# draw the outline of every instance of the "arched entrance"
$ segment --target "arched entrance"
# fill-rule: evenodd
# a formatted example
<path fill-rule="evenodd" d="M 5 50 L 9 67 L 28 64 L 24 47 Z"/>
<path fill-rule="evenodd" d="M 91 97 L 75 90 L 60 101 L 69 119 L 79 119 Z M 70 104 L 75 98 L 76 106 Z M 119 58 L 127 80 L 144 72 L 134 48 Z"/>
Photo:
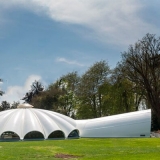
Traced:
<path fill-rule="evenodd" d="M 1 139 L 4 140 L 20 140 L 20 137 L 18 136 L 19 135 L 14 132 L 10 131 L 6 131 L 1 134 Z"/>
<path fill-rule="evenodd" d="M 24 136 L 24 140 L 27 139 L 44 139 L 44 136 L 41 132 L 37 131 L 32 131 L 28 133 Z"/>
<path fill-rule="evenodd" d="M 71 132 L 70 133 L 68 136 L 68 138 L 79 138 L 79 131 L 78 130 L 74 130 Z"/>
<path fill-rule="evenodd" d="M 48 139 L 64 139 L 65 137 L 64 133 L 62 131 L 58 130 L 53 132 L 48 136 Z"/>

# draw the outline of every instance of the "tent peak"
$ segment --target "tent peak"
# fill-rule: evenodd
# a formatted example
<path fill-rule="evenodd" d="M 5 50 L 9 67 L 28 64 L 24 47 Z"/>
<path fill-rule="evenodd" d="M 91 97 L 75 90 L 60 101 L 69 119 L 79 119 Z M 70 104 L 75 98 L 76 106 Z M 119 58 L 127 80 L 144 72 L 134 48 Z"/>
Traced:
<path fill-rule="evenodd" d="M 27 103 L 22 103 L 24 104 L 20 104 L 16 107 L 19 108 L 33 108 L 33 106 Z"/>

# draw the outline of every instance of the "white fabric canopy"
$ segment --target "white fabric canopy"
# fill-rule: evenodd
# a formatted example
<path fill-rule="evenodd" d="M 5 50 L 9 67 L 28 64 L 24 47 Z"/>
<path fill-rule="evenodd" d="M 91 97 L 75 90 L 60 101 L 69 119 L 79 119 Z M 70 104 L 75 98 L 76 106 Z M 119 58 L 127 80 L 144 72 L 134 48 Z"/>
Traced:
<path fill-rule="evenodd" d="M 0 135 L 2 138 L 2 134 L 6 132 L 12 132 L 18 135 L 22 141 L 28 133 L 36 131 L 41 133 L 43 135 L 44 139 L 48 139 L 49 135 L 56 131 L 60 131 L 64 134 L 64 138 L 67 138 L 76 131 L 78 136 L 83 137 L 150 137 L 151 119 L 151 110 L 147 110 L 134 112 L 99 118 L 84 120 L 75 120 L 71 118 L 61 114 L 51 111 L 40 109 L 32 108 L 33 106 L 26 104 L 20 104 L 17 109 L 13 109 L 0 112 Z"/>
<path fill-rule="evenodd" d="M 62 115 L 58 113 L 46 110 L 31 108 L 26 107 L 28 108 L 23 108 L 13 109 L 5 111 L 0 112 L 0 135 L 2 135 L 2 133 L 10 131 L 15 133 L 21 138 L 19 139 L 24 139 L 25 135 L 30 132 L 33 131 L 37 131 L 43 134 L 45 139 L 47 139 L 50 134 L 55 131 L 62 131 L 64 134 L 66 139 L 70 133 L 75 130 L 76 130 L 76 122 L 72 119 L 64 115 Z"/>
<path fill-rule="evenodd" d="M 151 111 L 150 109 L 148 110 L 139 111 L 127 113 L 116 115 L 99 118 L 86 120 L 77 120 L 76 122 L 78 130 L 79 128 L 80 136 L 83 137 L 150 137 L 151 129 Z"/>

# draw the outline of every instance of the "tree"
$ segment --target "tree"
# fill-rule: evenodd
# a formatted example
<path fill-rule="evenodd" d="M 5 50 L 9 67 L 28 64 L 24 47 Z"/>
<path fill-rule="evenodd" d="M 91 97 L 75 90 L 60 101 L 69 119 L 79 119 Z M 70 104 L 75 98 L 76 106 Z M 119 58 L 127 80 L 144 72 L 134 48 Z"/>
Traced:
<path fill-rule="evenodd" d="M 117 114 L 120 113 L 135 111 L 137 111 L 141 108 L 143 107 L 144 109 L 143 103 L 145 99 L 144 94 L 144 89 L 141 88 L 141 89 L 133 82 L 131 81 L 127 78 L 126 77 L 122 71 L 122 68 L 120 63 L 113 71 L 111 77 L 112 87 L 113 93 L 111 93 L 114 98 L 113 103 L 114 103 L 113 105 L 118 112 L 117 113 Z"/>
<path fill-rule="evenodd" d="M 44 90 L 44 87 L 41 82 L 35 80 L 32 84 L 31 86 L 31 90 L 25 94 L 25 96 L 21 99 L 24 100 L 26 101 L 24 102 L 30 103 L 33 97 L 33 96 L 37 95 Z"/>
<path fill-rule="evenodd" d="M 17 102 L 14 101 L 11 106 L 11 109 L 16 109 L 17 107 L 20 103 L 19 101 Z"/>
<path fill-rule="evenodd" d="M 49 85 L 49 87 L 43 92 L 33 97 L 32 100 L 31 104 L 35 106 L 33 107 L 46 109 L 48 110 L 52 110 L 63 114 L 69 116 L 73 118 L 75 118 L 76 106 L 77 100 L 75 92 L 79 81 L 79 77 L 77 73 L 78 72 L 73 72 L 69 73 L 60 77 L 55 83 Z"/>
<path fill-rule="evenodd" d="M 65 75 L 60 77 L 59 83 L 59 87 L 61 91 L 61 95 L 59 96 L 58 101 L 59 106 L 58 108 L 60 112 L 64 114 L 73 118 L 75 118 L 76 111 L 76 107 L 78 102 L 78 99 L 76 95 L 77 86 L 79 82 L 80 78 L 77 73 L 78 72 L 73 72 L 69 73 Z"/>
<path fill-rule="evenodd" d="M 52 110 L 56 111 L 57 110 L 53 107 L 56 107 L 52 105 L 56 103 L 53 103 L 57 101 L 55 97 L 55 96 L 57 92 L 55 88 L 51 90 L 49 90 L 47 89 L 41 93 L 40 93 L 37 95 L 36 95 L 33 97 L 31 102 L 29 103 L 32 105 L 36 108 L 39 108 L 48 110 Z"/>
<path fill-rule="evenodd" d="M 160 129 L 160 53 L 159 55 L 160 49 L 160 37 L 156 38 L 155 35 L 151 34 L 147 34 L 146 36 L 142 38 L 143 39 L 134 44 L 136 45 L 131 45 L 128 50 L 122 54 L 122 60 L 120 64 L 119 62 L 119 67 L 121 71 L 131 82 L 135 83 L 136 87 L 137 87 L 142 90 L 147 102 L 147 103 L 152 110 L 152 117 L 155 116 L 157 120 L 158 124 L 158 128 Z"/>
<path fill-rule="evenodd" d="M 2 101 L 0 107 L 1 112 L 2 111 L 10 109 L 10 103 L 9 103 L 6 101 Z"/>
<path fill-rule="evenodd" d="M 134 102 L 135 98 L 135 94 L 133 92 L 133 83 L 129 81 L 129 80 L 124 77 L 116 77 L 116 79 L 112 84 L 112 88 L 110 94 L 112 102 L 112 108 L 113 106 L 111 113 L 113 114 L 117 114 L 129 112 L 136 110 L 136 107 Z"/>
<path fill-rule="evenodd" d="M 79 118 L 94 118 L 104 116 L 104 108 L 106 107 L 104 104 L 103 98 L 105 90 L 104 86 L 103 88 L 104 83 L 109 83 L 107 82 L 110 71 L 108 64 L 104 61 L 99 61 L 101 62 L 97 62 L 86 71 L 87 72 L 82 75 L 80 82 L 78 86 L 77 93 L 78 97 L 80 100 L 78 111 Z"/>

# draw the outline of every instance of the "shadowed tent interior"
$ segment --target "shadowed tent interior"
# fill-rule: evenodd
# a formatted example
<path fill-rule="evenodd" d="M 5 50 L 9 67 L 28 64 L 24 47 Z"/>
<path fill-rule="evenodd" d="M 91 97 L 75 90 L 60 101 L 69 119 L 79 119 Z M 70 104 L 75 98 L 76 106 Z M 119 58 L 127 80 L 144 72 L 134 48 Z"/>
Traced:
<path fill-rule="evenodd" d="M 48 139 L 59 138 L 60 138 L 64 139 L 65 137 L 64 133 L 61 131 L 55 131 L 51 133 L 48 137 Z"/>
<path fill-rule="evenodd" d="M 20 138 L 16 133 L 9 131 L 7 132 L 5 132 L 1 134 L 1 139 L 9 139 L 20 140 Z"/>
<path fill-rule="evenodd" d="M 24 136 L 24 139 L 44 139 L 44 137 L 42 133 L 37 131 L 32 131 L 28 133 Z"/>
<path fill-rule="evenodd" d="M 77 130 L 73 130 L 68 136 L 68 138 L 79 138 L 79 131 Z"/>

